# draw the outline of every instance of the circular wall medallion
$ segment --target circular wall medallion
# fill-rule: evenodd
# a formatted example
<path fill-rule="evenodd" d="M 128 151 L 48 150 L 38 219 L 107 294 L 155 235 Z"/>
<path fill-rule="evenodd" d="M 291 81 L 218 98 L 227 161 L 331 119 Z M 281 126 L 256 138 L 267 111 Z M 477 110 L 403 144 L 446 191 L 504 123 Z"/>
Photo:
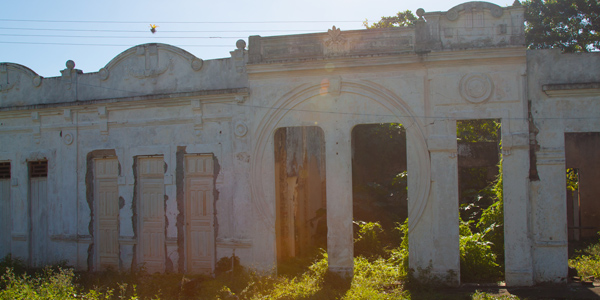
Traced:
<path fill-rule="evenodd" d="M 194 58 L 191 63 L 191 66 L 194 71 L 199 71 L 203 66 L 203 60 L 198 58 Z"/>
<path fill-rule="evenodd" d="M 458 11 L 456 9 L 452 9 L 448 11 L 447 11 L 445 15 L 446 15 L 447 19 L 451 21 L 455 21 L 458 17 Z"/>
<path fill-rule="evenodd" d="M 71 145 L 72 144 L 74 139 L 72 134 L 70 133 L 66 133 L 68 134 L 64 134 L 62 138 L 64 143 L 67 145 Z"/>
<path fill-rule="evenodd" d="M 489 76 L 485 74 L 481 73 L 471 73 L 464 76 L 463 77 L 460 82 L 460 92 L 462 97 L 466 100 L 473 103 L 481 103 L 489 99 L 493 90 L 493 83 Z"/>
<path fill-rule="evenodd" d="M 34 76 L 32 80 L 32 83 L 34 87 L 39 87 L 41 85 L 42 81 L 42 77 L 38 76 Z"/>
<path fill-rule="evenodd" d="M 103 81 L 108 79 L 109 75 L 109 71 L 105 68 L 101 68 L 98 73 L 99 73 L 100 79 Z"/>
<path fill-rule="evenodd" d="M 248 129 L 245 123 L 240 121 L 237 121 L 234 128 L 234 132 L 237 137 L 242 137 L 246 135 L 248 131 Z"/>

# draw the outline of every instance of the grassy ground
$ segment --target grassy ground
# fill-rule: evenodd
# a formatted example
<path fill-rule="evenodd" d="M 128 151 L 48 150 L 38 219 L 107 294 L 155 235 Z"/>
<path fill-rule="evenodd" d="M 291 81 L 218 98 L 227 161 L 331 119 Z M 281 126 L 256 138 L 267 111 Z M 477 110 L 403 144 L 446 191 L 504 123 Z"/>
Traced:
<path fill-rule="evenodd" d="M 535 299 L 536 290 L 526 290 L 494 288 L 486 289 L 487 293 L 473 289 L 449 289 L 443 285 L 454 280 L 452 273 L 444 278 L 431 278 L 427 270 L 419 270 L 421 275 L 417 278 L 407 271 L 406 264 L 408 252 L 401 247 L 387 252 L 384 258 L 377 256 L 368 257 L 361 256 L 354 258 L 354 275 L 352 279 L 346 279 L 328 271 L 327 254 L 322 253 L 310 263 L 302 262 L 292 262 L 281 269 L 287 271 L 278 276 L 257 273 L 243 268 L 236 264 L 233 273 L 228 267 L 220 268 L 215 277 L 185 275 L 181 274 L 148 274 L 143 271 L 135 272 L 125 272 L 107 271 L 98 273 L 78 272 L 64 265 L 57 265 L 39 269 L 28 269 L 22 261 L 8 257 L 0 261 L 0 270 L 6 270 L 0 280 L 0 299 L 127 299 L 131 300 L 140 299 L 519 299 L 516 294 L 528 299 Z M 593 280 L 600 277 L 600 243 L 593 243 L 569 260 L 569 265 L 576 270 L 582 280 Z M 579 299 L 573 296 L 573 287 L 566 287 L 568 297 L 556 299 Z M 595 297 L 598 291 L 584 290 L 588 296 Z M 231 266 L 231 259 L 218 265 Z M 557 287 L 541 287 L 540 289 L 549 290 Z"/>
<path fill-rule="evenodd" d="M 20 260 L 4 259 L 1 267 L 7 268 L 0 282 L 0 299 L 186 299 L 441 299 L 498 299 L 482 292 L 448 293 L 438 290 L 426 283 L 417 283 L 398 266 L 398 257 L 371 259 L 361 257 L 355 258 L 355 271 L 353 279 L 349 280 L 327 271 L 327 256 L 323 253 L 306 271 L 293 275 L 276 276 L 259 274 L 240 268 L 235 272 L 224 272 L 215 277 L 191 276 L 179 274 L 154 274 L 108 271 L 100 273 L 76 273 L 70 268 L 62 266 L 47 267 L 43 269 L 26 269 Z"/>

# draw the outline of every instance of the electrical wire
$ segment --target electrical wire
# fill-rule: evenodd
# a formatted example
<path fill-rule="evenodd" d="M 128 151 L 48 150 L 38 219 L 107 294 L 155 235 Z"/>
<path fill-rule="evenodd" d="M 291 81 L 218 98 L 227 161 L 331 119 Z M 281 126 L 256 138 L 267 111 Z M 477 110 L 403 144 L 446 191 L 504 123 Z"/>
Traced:
<path fill-rule="evenodd" d="M 20 42 L 0 41 L 0 44 L 17 44 L 40 45 L 48 45 L 71 46 L 99 46 L 120 47 L 132 47 L 132 44 L 97 44 L 75 43 L 63 43 L 41 42 Z M 172 46 L 183 47 L 226 47 L 231 48 L 234 46 L 232 45 L 178 45 L 176 44 Z"/>
<path fill-rule="evenodd" d="M 358 21 L 354 20 L 302 20 L 294 21 L 290 20 L 282 21 L 114 21 L 80 20 L 36 20 L 14 19 L 0 19 L 0 22 L 21 22 L 44 23 L 86 23 L 109 24 L 181 24 L 275 24 L 298 23 L 329 23 L 333 22 L 338 23 L 352 23 L 363 22 L 363 20 Z"/>
<path fill-rule="evenodd" d="M 35 35 L 13 34 L 0 34 L 0 36 L 23 37 L 37 37 L 60 38 L 117 38 L 115 39 L 124 38 L 129 39 L 142 38 L 146 39 L 150 37 L 146 36 L 85 36 L 79 35 L 81 36 L 69 35 Z M 152 39 L 225 39 L 229 38 L 234 39 L 247 38 L 247 36 L 241 37 L 233 37 L 211 36 L 186 36 L 188 37 L 182 36 L 166 37 L 160 36 L 152 36 Z"/>
<path fill-rule="evenodd" d="M 0 30 L 15 30 L 38 31 L 52 31 L 79 32 L 107 32 L 130 33 L 148 33 L 148 30 L 121 30 L 99 29 L 70 29 L 48 28 L 30 28 L 8 27 L 0 27 Z M 270 29 L 264 30 L 259 30 L 160 30 L 159 33 L 239 33 L 246 32 L 250 33 L 257 32 L 314 32 L 314 29 L 308 30 L 276 30 Z"/>

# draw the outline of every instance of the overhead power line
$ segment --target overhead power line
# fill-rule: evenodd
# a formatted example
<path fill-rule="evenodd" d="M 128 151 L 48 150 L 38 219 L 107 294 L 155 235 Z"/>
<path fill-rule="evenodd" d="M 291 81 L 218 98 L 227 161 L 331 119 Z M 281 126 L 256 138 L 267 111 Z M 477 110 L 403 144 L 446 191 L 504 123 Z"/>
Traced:
<path fill-rule="evenodd" d="M 130 44 L 98 44 L 76 43 L 63 43 L 41 42 L 18 42 L 0 41 L 0 44 L 22 44 L 45 45 L 49 45 L 72 46 L 102 46 L 125 47 L 131 47 L 135 45 Z M 182 47 L 223 47 L 234 48 L 234 45 L 184 45 L 178 44 L 173 46 Z"/>
<path fill-rule="evenodd" d="M 37 35 L 15 34 L 0 34 L 0 36 L 23 37 L 36 37 L 69 38 L 115 38 L 117 39 L 121 38 L 132 39 L 137 38 L 148 39 L 150 36 L 91 36 L 93 35 L 88 36 L 78 35 L 80 36 L 72 35 Z M 247 38 L 246 36 L 242 37 L 233 37 L 211 36 L 189 36 L 185 37 L 179 36 L 170 37 L 158 36 L 151 36 L 152 39 L 225 39 L 229 38 L 234 39 Z"/>
<path fill-rule="evenodd" d="M 36 20 L 14 19 L 0 19 L 0 21 L 13 22 L 25 22 L 48 23 L 88 23 L 111 24 L 274 24 L 297 23 L 329 23 L 333 22 L 338 23 L 355 23 L 360 22 L 361 24 L 364 20 L 357 21 L 355 20 L 301 20 L 293 21 L 289 20 L 283 21 L 102 21 L 80 20 Z"/>
<path fill-rule="evenodd" d="M 262 29 L 258 30 L 253 30 L 160 30 L 159 33 L 241 33 L 245 32 L 249 33 L 264 32 L 314 32 L 316 29 L 304 30 L 275 30 L 271 29 L 263 30 Z M 28 28 L 6 27 L 0 27 L 0 30 L 16 30 L 39 31 L 52 31 L 83 32 L 108 32 L 131 33 L 148 33 L 148 30 L 120 30 L 98 29 L 71 29 L 49 28 Z"/>

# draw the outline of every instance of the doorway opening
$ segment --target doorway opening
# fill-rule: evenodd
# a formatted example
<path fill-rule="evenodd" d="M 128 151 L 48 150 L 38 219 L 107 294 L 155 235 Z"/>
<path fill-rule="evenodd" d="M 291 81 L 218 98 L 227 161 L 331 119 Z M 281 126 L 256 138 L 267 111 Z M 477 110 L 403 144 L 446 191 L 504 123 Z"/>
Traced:
<path fill-rule="evenodd" d="M 47 188 L 48 164 L 47 160 L 29 162 L 29 225 L 29 264 L 33 267 L 41 267 L 46 263 L 47 235 L 48 222 L 47 207 Z"/>
<path fill-rule="evenodd" d="M 11 235 L 12 231 L 12 217 L 10 196 L 11 166 L 10 162 L 0 162 L 0 257 L 4 258 L 7 255 L 11 253 L 11 243 L 12 239 Z"/>
<path fill-rule="evenodd" d="M 457 120 L 458 187 L 459 191 L 459 218 L 460 276 L 461 282 L 493 282 L 504 281 L 504 221 L 501 169 L 501 121 L 496 119 Z"/>
<path fill-rule="evenodd" d="M 598 240 L 598 233 L 600 228 L 600 185 L 597 184 L 600 179 L 600 132 L 586 132 L 584 133 L 565 133 L 565 152 L 567 184 L 567 193 L 566 197 L 567 205 L 567 212 L 569 252 L 570 257 L 575 253 L 577 249 L 583 249 L 587 245 Z"/>
<path fill-rule="evenodd" d="M 375 257 L 385 255 L 386 250 L 399 247 L 402 235 L 397 229 L 407 220 L 408 214 L 406 131 L 402 125 L 397 123 L 384 123 L 380 124 L 361 124 L 354 127 L 352 131 L 352 165 L 354 240 L 354 256 Z"/>
<path fill-rule="evenodd" d="M 308 266 L 321 249 L 326 250 L 327 244 L 326 178 L 325 169 L 325 147 L 324 134 L 321 128 L 314 126 L 306 127 L 286 127 L 277 129 L 274 137 L 275 149 L 276 225 L 276 238 L 278 273 L 295 273 Z"/>

